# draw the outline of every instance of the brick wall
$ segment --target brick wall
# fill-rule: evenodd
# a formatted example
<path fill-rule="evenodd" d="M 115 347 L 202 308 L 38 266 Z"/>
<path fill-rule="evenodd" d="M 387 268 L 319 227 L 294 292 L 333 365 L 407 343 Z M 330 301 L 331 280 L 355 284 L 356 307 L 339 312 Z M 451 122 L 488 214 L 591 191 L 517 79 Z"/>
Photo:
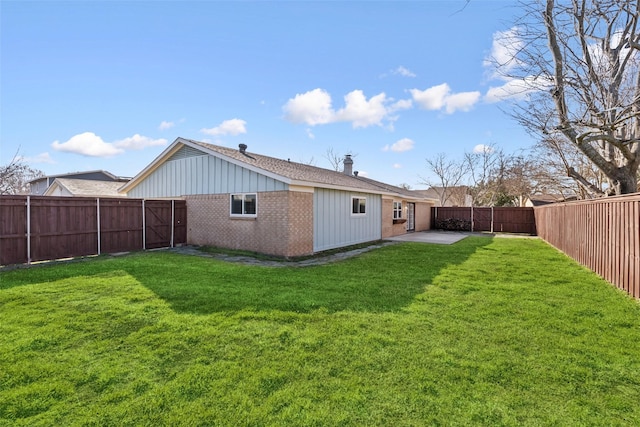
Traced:
<path fill-rule="evenodd" d="M 230 218 L 230 194 L 204 195 L 194 195 L 186 197 L 188 217 L 187 243 L 197 245 L 207 245 L 252 251 L 282 256 L 296 256 L 312 253 L 313 249 L 313 197 L 312 193 L 303 193 L 284 191 L 258 193 L 257 218 Z"/>
<path fill-rule="evenodd" d="M 415 231 L 425 231 L 431 229 L 431 207 L 434 206 L 434 203 L 419 202 L 415 204 Z"/>
<path fill-rule="evenodd" d="M 401 235 L 406 233 L 406 223 L 393 224 L 393 199 L 382 199 L 382 239 L 386 238 Z M 422 231 L 429 230 L 431 225 L 431 209 L 432 203 L 420 202 L 415 202 L 414 221 L 415 231 Z M 407 213 L 406 210 L 407 202 L 406 200 L 402 200 L 403 206 L 403 214 L 406 218 Z"/>
<path fill-rule="evenodd" d="M 313 193 L 299 192 L 288 192 L 289 202 L 288 254 L 285 256 L 294 256 L 307 255 L 313 253 Z"/>
<path fill-rule="evenodd" d="M 402 223 L 394 224 L 393 221 L 393 205 L 394 199 L 389 199 L 383 198 L 382 203 L 382 239 L 395 236 L 401 235 L 407 233 L 406 226 L 406 222 Z M 403 216 L 406 216 L 406 201 L 402 200 L 403 208 Z"/>
<path fill-rule="evenodd" d="M 382 239 L 394 236 L 393 231 L 392 216 L 393 200 L 384 198 L 382 200 L 382 226 L 381 235 Z"/>

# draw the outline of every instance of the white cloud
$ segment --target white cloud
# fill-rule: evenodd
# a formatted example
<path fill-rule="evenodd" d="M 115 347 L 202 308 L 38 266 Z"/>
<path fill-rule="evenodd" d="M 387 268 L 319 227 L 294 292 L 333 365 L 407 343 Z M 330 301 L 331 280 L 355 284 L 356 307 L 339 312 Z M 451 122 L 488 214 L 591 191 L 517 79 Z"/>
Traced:
<path fill-rule="evenodd" d="M 481 93 L 477 91 L 471 92 L 463 92 L 455 94 L 450 95 L 445 98 L 445 109 L 446 113 L 451 114 L 459 110 L 465 112 L 470 111 L 473 106 L 477 103 L 481 96 Z"/>
<path fill-rule="evenodd" d="M 354 128 L 365 127 L 373 125 L 379 125 L 387 114 L 387 110 L 385 106 L 386 96 L 383 92 L 372 97 L 368 101 L 361 90 L 354 90 L 344 97 L 345 103 L 345 107 L 339 110 L 334 116 L 334 121 L 342 121 L 351 122 Z"/>
<path fill-rule="evenodd" d="M 494 151 L 494 149 L 492 146 L 483 144 L 479 144 L 473 147 L 473 153 L 479 154 L 484 153 L 490 153 Z"/>
<path fill-rule="evenodd" d="M 312 131 L 311 128 L 307 128 L 306 131 L 308 138 L 313 139 L 315 139 L 315 136 Z"/>
<path fill-rule="evenodd" d="M 455 93 L 451 93 L 451 90 L 447 82 L 424 90 L 414 89 L 409 90 L 412 96 L 414 101 L 423 109 L 435 111 L 444 109 L 447 114 L 451 114 L 458 110 L 463 111 L 469 111 L 478 101 L 481 95 L 479 91 Z"/>
<path fill-rule="evenodd" d="M 175 125 L 175 123 L 174 122 L 166 121 L 162 121 L 159 126 L 158 129 L 161 130 L 167 130 L 174 127 Z"/>
<path fill-rule="evenodd" d="M 350 122 L 354 128 L 368 127 L 374 125 L 382 126 L 383 122 L 398 119 L 390 116 L 393 112 L 403 109 L 412 108 L 411 100 L 403 100 L 390 104 L 394 100 L 387 97 L 384 92 L 367 99 L 362 90 L 355 90 L 344 96 L 344 107 L 336 111 L 333 107 L 331 95 L 325 90 L 318 88 L 302 94 L 298 94 L 287 102 L 283 107 L 285 119 L 294 123 L 304 123 L 311 126 L 341 122 Z"/>
<path fill-rule="evenodd" d="M 91 157 L 111 157 L 123 153 L 124 150 L 104 141 L 98 136 L 91 132 L 85 132 L 71 137 L 68 141 L 61 143 L 55 140 L 52 144 L 53 149 L 57 151 L 68 152 Z"/>
<path fill-rule="evenodd" d="M 136 134 L 131 137 L 126 138 L 114 142 L 113 145 L 118 148 L 126 150 L 139 150 L 143 149 L 147 147 L 156 146 L 163 146 L 167 144 L 167 139 L 154 139 Z"/>
<path fill-rule="evenodd" d="M 331 122 L 335 113 L 332 109 L 332 103 L 330 94 L 322 89 L 318 88 L 302 94 L 297 94 L 294 98 L 289 100 L 283 107 L 286 119 L 294 123 L 305 123 L 312 126 L 320 124 L 326 124 Z"/>
<path fill-rule="evenodd" d="M 48 152 L 44 152 L 32 157 L 24 157 L 20 156 L 20 160 L 31 164 L 39 163 L 54 164 L 56 163 L 50 156 Z"/>
<path fill-rule="evenodd" d="M 235 136 L 246 133 L 246 121 L 240 119 L 234 118 L 235 119 L 225 120 L 219 125 L 210 129 L 204 128 L 200 131 L 208 135 L 217 136 L 230 135 Z"/>
<path fill-rule="evenodd" d="M 410 98 L 405 100 L 400 100 L 394 103 L 389 107 L 388 108 L 388 112 L 392 113 L 397 111 L 411 109 L 413 106 L 413 102 Z"/>
<path fill-rule="evenodd" d="M 403 152 L 411 150 L 414 148 L 414 141 L 408 138 L 403 138 L 391 145 L 387 145 L 383 147 L 383 151 Z"/>
<path fill-rule="evenodd" d="M 498 31 L 493 34 L 493 39 L 491 53 L 485 58 L 483 66 L 495 69 L 493 77 L 498 77 L 506 73 L 520 65 L 520 61 L 517 59 L 517 55 L 524 46 L 524 42 L 520 37 L 518 33 L 518 27 L 513 27 L 505 31 Z"/>
<path fill-rule="evenodd" d="M 68 141 L 61 143 L 55 140 L 51 145 L 55 151 L 68 152 L 91 157 L 112 157 L 116 155 L 122 154 L 127 150 L 139 150 L 151 146 L 167 145 L 167 140 L 163 139 L 153 139 L 136 134 L 134 136 L 113 142 L 114 143 L 105 142 L 102 138 L 91 132 L 85 132 L 71 137 Z"/>
<path fill-rule="evenodd" d="M 394 169 L 401 169 L 402 167 L 402 165 L 398 163 L 394 163 L 393 166 Z"/>
<path fill-rule="evenodd" d="M 450 91 L 449 85 L 445 83 L 432 87 L 422 91 L 415 89 L 411 89 L 410 92 L 414 100 L 421 108 L 429 110 L 440 110 L 444 105 L 446 97 Z"/>
<path fill-rule="evenodd" d="M 411 71 L 403 66 L 399 66 L 399 67 L 392 71 L 392 74 L 399 75 L 405 77 L 416 77 L 416 74 Z"/>
<path fill-rule="evenodd" d="M 548 90 L 553 86 L 551 81 L 545 81 L 540 78 L 530 77 L 523 79 L 515 79 L 507 80 L 501 85 L 496 87 L 494 86 L 490 87 L 486 94 L 484 96 L 484 101 L 490 103 L 494 103 L 506 100 L 520 100 L 525 99 L 532 93 L 541 90 Z"/>

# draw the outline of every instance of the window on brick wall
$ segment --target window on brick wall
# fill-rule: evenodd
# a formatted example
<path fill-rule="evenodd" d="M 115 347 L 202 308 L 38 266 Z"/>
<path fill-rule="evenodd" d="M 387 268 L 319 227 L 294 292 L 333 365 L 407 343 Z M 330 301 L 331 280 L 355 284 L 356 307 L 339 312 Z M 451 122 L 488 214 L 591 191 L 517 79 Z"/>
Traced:
<path fill-rule="evenodd" d="M 402 202 L 393 202 L 393 219 L 401 219 L 402 217 Z"/>
<path fill-rule="evenodd" d="M 352 196 L 352 215 L 365 215 L 366 213 L 366 198 L 362 197 L 360 197 Z"/>
<path fill-rule="evenodd" d="M 232 216 L 249 217 L 257 217 L 257 193 L 244 193 L 242 194 L 231 194 L 231 203 L 230 211 Z"/>

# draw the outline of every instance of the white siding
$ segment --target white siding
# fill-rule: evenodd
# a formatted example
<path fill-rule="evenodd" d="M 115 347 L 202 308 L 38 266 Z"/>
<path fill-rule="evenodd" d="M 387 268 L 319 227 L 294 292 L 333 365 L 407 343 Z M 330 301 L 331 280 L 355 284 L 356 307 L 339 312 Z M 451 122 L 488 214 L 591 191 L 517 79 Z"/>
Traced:
<path fill-rule="evenodd" d="M 376 240 L 381 239 L 381 222 L 382 200 L 380 195 L 350 192 L 316 188 L 314 192 L 314 252 Z M 366 216 L 352 216 L 352 196 L 366 197 Z"/>
<path fill-rule="evenodd" d="M 161 165 L 141 182 L 127 193 L 128 197 L 137 198 L 174 197 L 197 194 L 213 194 L 240 193 L 264 191 L 279 191 L 288 189 L 287 184 L 249 170 L 209 155 L 200 155 L 198 156 L 176 156 Z"/>

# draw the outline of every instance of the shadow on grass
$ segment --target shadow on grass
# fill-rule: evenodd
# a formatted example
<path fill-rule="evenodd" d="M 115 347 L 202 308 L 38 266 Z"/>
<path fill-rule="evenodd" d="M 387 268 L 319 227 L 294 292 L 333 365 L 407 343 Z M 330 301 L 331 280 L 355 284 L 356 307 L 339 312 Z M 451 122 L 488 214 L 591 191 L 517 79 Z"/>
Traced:
<path fill-rule="evenodd" d="M 444 267 L 463 263 L 480 248 L 489 244 L 492 238 L 472 237 L 449 246 L 419 243 L 405 243 L 374 250 L 354 258 L 335 263 L 311 267 L 286 267 L 272 268 L 228 263 L 208 258 L 159 251 L 133 254 L 127 256 L 98 258 L 90 261 L 33 268 L 2 273 L 0 288 L 57 280 L 77 276 L 91 276 L 119 270 L 125 271 L 167 303 L 178 313 L 207 314 L 218 312 L 257 311 L 278 311 L 305 313 L 320 309 L 335 312 L 344 310 L 374 312 L 397 311 L 409 305 L 418 294 L 422 293 Z M 114 286 L 117 286 L 118 277 L 114 275 Z"/>

